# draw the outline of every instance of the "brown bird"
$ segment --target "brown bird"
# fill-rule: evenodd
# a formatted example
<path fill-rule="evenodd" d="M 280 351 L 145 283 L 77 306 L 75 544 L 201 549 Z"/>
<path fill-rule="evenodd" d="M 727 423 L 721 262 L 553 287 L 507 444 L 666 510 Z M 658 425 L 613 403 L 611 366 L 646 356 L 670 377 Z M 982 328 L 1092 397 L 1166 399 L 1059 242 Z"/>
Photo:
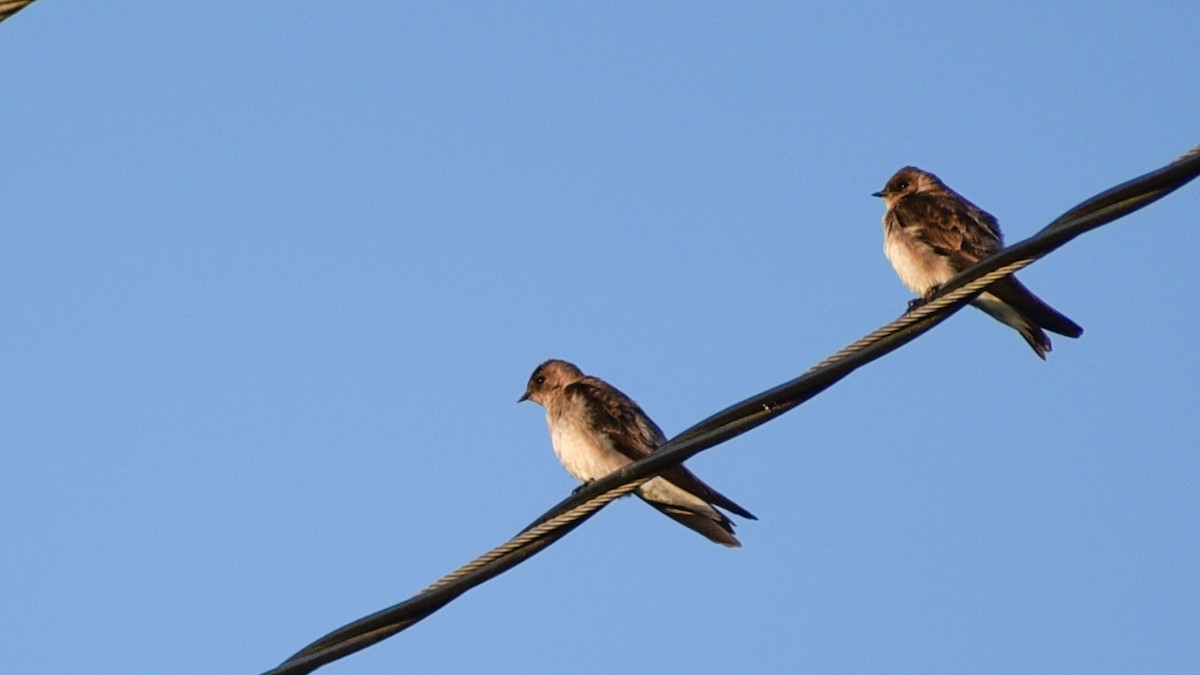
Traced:
<path fill-rule="evenodd" d="M 886 210 L 883 218 L 885 254 L 904 284 L 921 298 L 910 303 L 910 308 L 919 305 L 955 274 L 1003 248 L 1003 238 L 996 218 L 949 188 L 934 174 L 909 166 L 899 170 L 891 177 L 882 191 L 872 194 L 885 200 Z M 1072 338 L 1078 338 L 1084 331 L 1081 327 L 1042 301 L 1011 275 L 994 282 L 971 303 L 996 319 L 1016 329 L 1042 359 L 1053 347 L 1043 329 Z"/>
<path fill-rule="evenodd" d="M 648 455 L 667 440 L 662 431 L 633 400 L 603 380 L 584 375 L 574 364 L 552 358 L 538 366 L 529 379 L 525 393 L 518 401 L 532 400 L 545 408 L 553 448 L 561 463 L 572 476 L 586 484 Z M 757 519 L 751 513 L 704 483 L 681 464 L 665 470 L 639 487 L 635 494 L 659 511 L 717 543 L 732 547 L 740 547 L 730 520 L 713 505 L 749 519 Z"/>

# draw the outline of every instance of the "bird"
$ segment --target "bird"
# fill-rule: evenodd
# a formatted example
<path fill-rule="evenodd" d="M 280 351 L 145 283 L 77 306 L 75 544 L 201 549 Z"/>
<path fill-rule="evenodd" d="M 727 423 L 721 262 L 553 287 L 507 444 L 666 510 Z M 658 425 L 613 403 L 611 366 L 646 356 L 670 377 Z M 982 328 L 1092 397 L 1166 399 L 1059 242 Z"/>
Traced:
<path fill-rule="evenodd" d="M 602 379 L 584 374 L 577 366 L 564 360 L 550 359 L 539 365 L 529 378 L 525 392 L 517 402 L 532 400 L 544 407 L 551 440 L 556 455 L 568 473 L 585 485 L 650 454 L 666 441 L 663 432 L 632 399 Z M 642 484 L 635 492 L 640 498 L 662 513 L 713 541 L 728 547 L 740 547 L 741 543 L 734 535 L 734 523 L 718 507 L 745 518 L 758 520 L 753 514 L 704 483 L 681 463 L 664 470 L 657 476 Z"/>
<path fill-rule="evenodd" d="M 884 189 L 871 195 L 883 199 L 886 207 L 883 220 L 885 254 L 903 283 L 920 297 L 909 304 L 911 309 L 919 306 L 956 273 L 1003 249 L 1003 237 L 997 219 L 948 187 L 936 175 L 913 166 L 907 166 L 897 171 L 888 181 Z M 1037 355 L 1044 360 L 1053 346 L 1045 331 L 1077 339 L 1084 329 L 1038 298 L 1012 274 L 993 283 L 970 303 L 999 321 L 1017 330 Z"/>

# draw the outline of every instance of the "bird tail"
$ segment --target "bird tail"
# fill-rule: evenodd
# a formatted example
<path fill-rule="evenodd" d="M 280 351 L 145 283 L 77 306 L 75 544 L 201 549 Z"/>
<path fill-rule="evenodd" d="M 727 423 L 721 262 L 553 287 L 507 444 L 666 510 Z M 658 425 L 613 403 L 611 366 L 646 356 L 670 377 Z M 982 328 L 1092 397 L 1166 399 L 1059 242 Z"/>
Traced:
<path fill-rule="evenodd" d="M 681 464 L 663 471 L 660 475 L 664 480 L 710 504 L 720 507 L 736 515 L 753 520 L 757 520 L 756 516 L 740 505 L 703 482 Z"/>
<path fill-rule="evenodd" d="M 648 504 L 679 523 L 695 531 L 716 543 L 733 548 L 741 547 L 740 541 L 734 536 L 733 522 L 715 510 L 712 514 L 703 514 L 688 510 L 677 505 L 667 504 L 646 500 Z"/>
<path fill-rule="evenodd" d="M 996 282 L 988 288 L 988 292 L 1015 308 L 1030 321 L 1040 328 L 1071 338 L 1078 338 L 1083 332 L 1083 328 L 1041 300 L 1012 275 Z"/>
<path fill-rule="evenodd" d="M 706 485 L 707 491 L 703 494 L 699 495 L 710 503 L 720 507 L 732 513 L 751 520 L 758 520 L 756 516 L 729 498 Z"/>
<path fill-rule="evenodd" d="M 1006 303 L 986 294 L 982 294 L 971 303 L 999 321 L 1017 330 L 1039 357 L 1045 361 L 1047 351 L 1052 351 L 1052 344 L 1045 332 L 1022 314 Z"/>

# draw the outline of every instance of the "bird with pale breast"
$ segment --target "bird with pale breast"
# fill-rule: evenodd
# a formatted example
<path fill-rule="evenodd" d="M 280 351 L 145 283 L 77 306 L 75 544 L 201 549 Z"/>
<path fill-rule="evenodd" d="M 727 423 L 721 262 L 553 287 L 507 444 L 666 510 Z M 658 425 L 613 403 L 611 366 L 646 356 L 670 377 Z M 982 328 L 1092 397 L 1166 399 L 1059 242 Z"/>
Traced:
<path fill-rule="evenodd" d="M 604 380 L 583 374 L 574 364 L 552 358 L 538 366 L 531 376 L 520 401 L 531 400 L 543 406 L 555 454 L 569 473 L 585 484 L 604 476 L 654 452 L 666 439 L 662 431 L 633 400 Z M 716 507 L 750 519 L 757 519 L 751 513 L 704 483 L 680 463 L 665 470 L 639 487 L 635 493 L 657 510 L 715 542 L 730 547 L 740 546 L 731 520 Z"/>
<path fill-rule="evenodd" d="M 883 220 L 885 254 L 903 283 L 920 297 L 910 307 L 920 304 L 957 273 L 1003 248 L 1003 238 L 996 218 L 949 188 L 934 174 L 909 166 L 899 170 L 890 178 L 883 190 L 872 195 L 884 199 L 886 208 Z M 1074 339 L 1084 332 L 1080 326 L 1042 301 L 1010 274 L 994 283 L 970 303 L 996 319 L 1016 329 L 1042 360 L 1053 346 L 1044 329 Z"/>

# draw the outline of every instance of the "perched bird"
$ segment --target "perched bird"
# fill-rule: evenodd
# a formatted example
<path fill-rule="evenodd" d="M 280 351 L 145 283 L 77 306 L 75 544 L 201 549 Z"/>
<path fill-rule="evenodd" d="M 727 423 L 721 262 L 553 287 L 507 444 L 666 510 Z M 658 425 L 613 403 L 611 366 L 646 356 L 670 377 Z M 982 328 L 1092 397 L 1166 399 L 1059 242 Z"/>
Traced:
<path fill-rule="evenodd" d="M 666 440 L 662 431 L 633 400 L 603 380 L 584 375 L 574 364 L 552 358 L 538 366 L 531 376 L 519 401 L 532 400 L 545 408 L 553 447 L 559 460 L 570 474 L 586 484 L 650 454 Z M 639 487 L 635 494 L 659 511 L 717 543 L 732 547 L 740 547 L 730 520 L 713 505 L 749 519 L 757 519 L 751 513 L 704 483 L 681 464 L 665 470 Z"/>
<path fill-rule="evenodd" d="M 1003 248 L 1003 238 L 996 219 L 948 187 L 934 174 L 909 166 L 899 170 L 891 177 L 882 191 L 872 194 L 885 200 L 886 209 L 883 219 L 885 253 L 903 283 L 922 298 L 909 304 L 916 307 L 935 293 L 940 286 L 960 271 Z M 1072 338 L 1078 338 L 1084 331 L 1081 327 L 1042 301 L 1011 275 L 994 282 L 971 303 L 996 319 L 1016 329 L 1041 359 L 1051 350 L 1051 343 L 1043 329 Z"/>

